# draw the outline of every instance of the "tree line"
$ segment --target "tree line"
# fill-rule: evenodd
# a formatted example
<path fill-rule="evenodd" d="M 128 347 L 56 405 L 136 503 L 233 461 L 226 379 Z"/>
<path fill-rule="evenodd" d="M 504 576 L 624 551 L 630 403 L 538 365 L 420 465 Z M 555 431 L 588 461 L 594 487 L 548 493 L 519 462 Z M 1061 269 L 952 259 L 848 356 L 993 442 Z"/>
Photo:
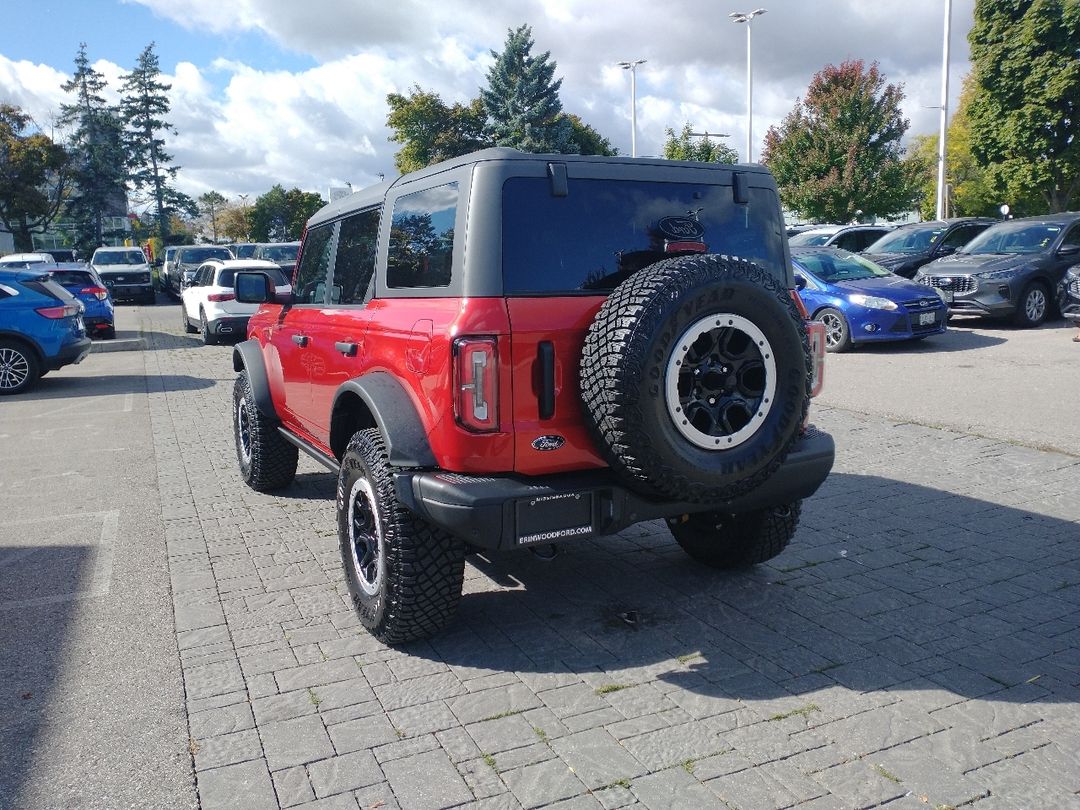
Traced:
<path fill-rule="evenodd" d="M 276 185 L 249 205 L 210 191 L 194 200 L 173 186 L 178 168 L 163 147 L 170 132 L 168 92 L 151 42 L 121 81 L 119 105 L 105 103 L 105 78 L 91 66 L 84 43 L 76 54 L 74 75 L 62 86 L 72 99 L 61 106 L 57 123 L 66 136 L 61 143 L 44 134 L 25 112 L 11 105 L 0 105 L 0 223 L 15 236 L 17 250 L 32 250 L 32 239 L 61 213 L 76 224 L 76 245 L 85 252 L 115 235 L 105 227 L 110 212 L 124 205 L 128 191 L 149 202 L 154 214 L 133 223 L 138 233 L 166 242 L 192 239 L 192 221 L 197 215 L 214 240 L 299 239 L 305 220 L 325 203 L 319 195 Z M 972 67 L 949 125 L 947 165 L 949 215 L 993 215 L 1004 201 L 1019 215 L 1068 210 L 1080 191 L 1080 140 L 1076 115 L 1080 105 L 1080 0 L 976 0 L 974 24 L 969 34 Z M 850 60 L 821 69 L 781 123 L 768 129 L 761 160 L 774 173 L 784 207 L 809 220 L 838 222 L 897 217 L 917 207 L 925 218 L 933 215 L 936 190 L 937 135 L 916 135 L 903 147 L 910 122 L 902 116 L 903 87 L 887 82 L 877 63 Z M 400 145 L 393 162 L 402 174 L 489 146 L 511 146 L 528 152 L 617 155 L 609 139 L 562 106 L 551 52 L 534 55 L 531 27 L 524 25 L 510 31 L 475 99 L 447 105 L 436 93 L 416 85 L 406 94 L 387 95 L 389 140 Z M 737 153 L 725 144 L 694 136 L 689 122 L 677 133 L 668 127 L 661 154 L 668 159 L 737 162 Z"/>

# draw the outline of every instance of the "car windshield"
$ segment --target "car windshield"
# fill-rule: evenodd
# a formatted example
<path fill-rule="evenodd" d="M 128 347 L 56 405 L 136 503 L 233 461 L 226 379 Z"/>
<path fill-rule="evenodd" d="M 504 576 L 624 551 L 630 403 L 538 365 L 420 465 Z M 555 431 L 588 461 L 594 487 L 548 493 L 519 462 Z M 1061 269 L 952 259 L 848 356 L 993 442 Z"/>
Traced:
<path fill-rule="evenodd" d="M 250 258 L 254 255 L 257 245 L 255 244 L 242 244 L 234 246 L 233 250 L 237 259 L 245 259 Z"/>
<path fill-rule="evenodd" d="M 801 253 L 792 258 L 800 267 L 825 283 L 833 283 L 891 276 L 889 271 L 859 256 L 844 252 L 822 252 Z"/>
<path fill-rule="evenodd" d="M 961 252 L 965 254 L 1026 254 L 1043 252 L 1051 246 L 1061 232 L 1063 225 L 1051 223 L 1037 223 L 1006 222 L 991 227 L 984 231 L 967 244 Z"/>
<path fill-rule="evenodd" d="M 866 249 L 866 253 L 919 253 L 927 250 L 937 243 L 948 228 L 939 224 L 919 227 L 902 227 L 883 236 Z"/>
<path fill-rule="evenodd" d="M 279 246 L 263 246 L 261 258 L 276 262 L 295 262 L 298 251 L 298 245 L 283 245 Z"/>
<path fill-rule="evenodd" d="M 145 264 L 146 260 L 144 254 L 138 250 L 132 250 L 128 251 L 116 251 L 102 252 L 95 255 L 93 264 L 105 266 L 112 265 L 138 265 Z"/>
<path fill-rule="evenodd" d="M 181 263 L 188 264 L 195 264 L 204 262 L 210 259 L 218 259 L 227 260 L 233 258 L 229 250 L 223 247 L 207 247 L 203 248 L 189 248 L 181 251 L 178 259 Z"/>
<path fill-rule="evenodd" d="M 66 287 L 80 287 L 93 286 L 97 283 L 89 272 L 60 270 L 61 271 L 55 271 L 50 274 L 53 280 Z"/>
<path fill-rule="evenodd" d="M 793 236 L 789 240 L 789 246 L 821 246 L 826 244 L 833 235 L 832 233 L 807 231 Z"/>

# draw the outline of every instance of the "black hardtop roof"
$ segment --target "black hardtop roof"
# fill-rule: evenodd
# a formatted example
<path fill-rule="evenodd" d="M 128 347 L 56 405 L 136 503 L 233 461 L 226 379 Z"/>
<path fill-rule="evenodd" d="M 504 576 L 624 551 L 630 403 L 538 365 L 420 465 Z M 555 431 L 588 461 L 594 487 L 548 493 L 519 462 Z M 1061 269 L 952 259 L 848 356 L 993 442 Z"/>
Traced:
<path fill-rule="evenodd" d="M 391 188 L 396 185 L 410 182 L 463 166 L 490 161 L 550 162 L 561 163 L 597 163 L 646 165 L 666 167 L 712 168 L 730 170 L 737 165 L 739 172 L 768 174 L 768 170 L 760 164 L 723 164 L 623 156 L 613 156 L 529 153 L 506 147 L 493 147 L 437 163 L 420 170 L 357 191 L 325 206 L 313 215 L 307 223 L 309 227 L 333 220 L 355 210 L 379 203 Z"/>

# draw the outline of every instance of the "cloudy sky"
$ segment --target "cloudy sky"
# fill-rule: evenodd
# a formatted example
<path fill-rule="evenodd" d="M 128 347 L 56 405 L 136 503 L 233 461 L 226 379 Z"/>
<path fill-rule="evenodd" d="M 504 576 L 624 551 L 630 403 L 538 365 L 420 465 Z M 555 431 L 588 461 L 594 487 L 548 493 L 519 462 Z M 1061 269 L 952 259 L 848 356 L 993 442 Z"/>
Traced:
<path fill-rule="evenodd" d="M 166 80 L 171 82 L 171 121 L 178 131 L 167 143 L 181 169 L 177 185 L 194 196 L 214 188 L 229 197 L 261 194 L 276 182 L 326 194 L 329 185 L 365 186 L 393 173 L 394 144 L 387 141 L 385 95 L 419 85 L 452 102 L 476 98 L 492 62 L 490 50 L 501 50 L 509 27 L 532 25 L 536 54 L 548 50 L 558 65 L 563 106 L 595 127 L 625 154 L 630 153 L 630 80 L 617 61 L 647 59 L 637 70 L 639 155 L 658 154 L 667 127 L 730 133 L 727 143 L 744 153 L 746 134 L 746 27 L 729 21 L 729 13 L 756 8 L 723 0 L 545 0 L 440 0 L 24 0 L 11 3 L 0 38 L 0 101 L 23 106 L 47 132 L 65 95 L 59 87 L 69 78 L 80 41 L 114 92 L 144 46 L 154 40 Z M 853 58 L 879 62 L 889 82 L 903 83 L 910 135 L 937 132 L 945 0 L 875 3 L 864 0 L 765 0 L 768 12 L 753 21 L 754 95 L 754 155 L 760 152 L 764 132 L 788 113 L 818 69 Z M 952 0 L 950 107 L 969 68 L 967 39 L 975 0 Z"/>

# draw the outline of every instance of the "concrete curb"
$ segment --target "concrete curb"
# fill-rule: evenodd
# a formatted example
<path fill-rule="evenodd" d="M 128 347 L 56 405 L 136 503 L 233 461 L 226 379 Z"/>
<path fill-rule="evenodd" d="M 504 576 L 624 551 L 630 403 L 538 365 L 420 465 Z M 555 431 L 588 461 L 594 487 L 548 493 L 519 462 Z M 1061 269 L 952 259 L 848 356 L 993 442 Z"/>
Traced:
<path fill-rule="evenodd" d="M 99 353 L 133 351 L 141 351 L 147 346 L 141 330 L 135 331 L 118 331 L 115 338 L 106 340 L 98 339 L 94 340 L 91 347 L 91 353 Z"/>

